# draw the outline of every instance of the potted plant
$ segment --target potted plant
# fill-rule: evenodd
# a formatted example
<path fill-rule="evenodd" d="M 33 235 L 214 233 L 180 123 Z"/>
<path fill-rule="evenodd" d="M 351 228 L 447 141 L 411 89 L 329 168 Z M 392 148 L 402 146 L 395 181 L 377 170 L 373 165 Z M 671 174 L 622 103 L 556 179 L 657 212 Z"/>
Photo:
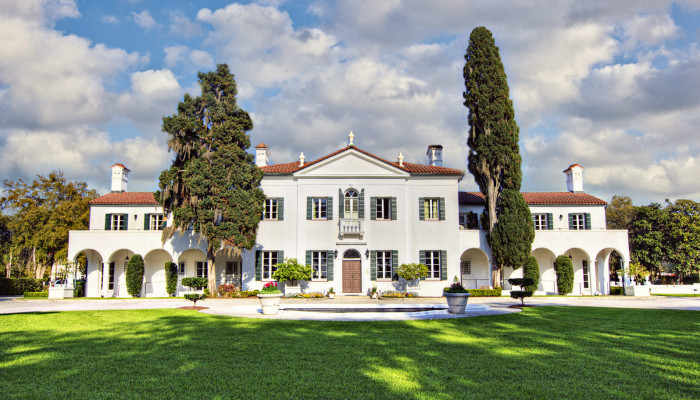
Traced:
<path fill-rule="evenodd" d="M 262 313 L 265 315 L 277 314 L 279 309 L 282 293 L 278 288 L 276 282 L 269 282 L 264 285 L 262 290 L 258 293 L 257 298 L 258 296 L 262 309 Z"/>
<path fill-rule="evenodd" d="M 418 292 L 420 288 L 419 284 L 419 280 L 428 276 L 428 269 L 426 265 L 413 263 L 411 264 L 401 264 L 397 269 L 397 275 L 405 280 L 407 285 L 406 290 L 409 291 Z"/>
<path fill-rule="evenodd" d="M 377 299 L 378 297 L 378 292 L 376 284 L 375 283 L 371 289 L 371 298 L 373 299 Z"/>
<path fill-rule="evenodd" d="M 299 281 L 309 281 L 312 276 L 312 266 L 300 264 L 296 258 L 285 258 L 285 262 L 274 265 L 277 269 L 273 273 L 272 277 L 279 282 L 288 282 L 285 286 L 285 296 L 289 296 L 301 293 L 301 289 L 299 285 Z"/>
<path fill-rule="evenodd" d="M 458 278 L 455 276 L 453 284 L 450 286 L 443 289 L 443 294 L 446 298 L 448 306 L 448 313 L 455 314 L 465 314 L 468 300 L 470 293 L 463 287 Z"/>
<path fill-rule="evenodd" d="M 335 293 L 333 287 L 330 287 L 327 294 L 329 299 L 334 299 L 335 295 Z"/>

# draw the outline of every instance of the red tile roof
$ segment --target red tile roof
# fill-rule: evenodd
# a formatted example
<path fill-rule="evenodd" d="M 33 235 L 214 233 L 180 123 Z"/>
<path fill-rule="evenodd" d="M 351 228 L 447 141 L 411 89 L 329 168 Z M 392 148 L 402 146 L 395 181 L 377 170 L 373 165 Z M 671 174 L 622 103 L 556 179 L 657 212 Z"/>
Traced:
<path fill-rule="evenodd" d="M 254 147 L 257 149 L 258 148 L 268 148 L 268 146 L 261 142 L 261 143 Z"/>
<path fill-rule="evenodd" d="M 563 171 L 564 173 L 570 170 L 574 167 L 579 167 L 583 169 L 584 167 L 577 163 L 570 165 L 567 169 Z"/>
<path fill-rule="evenodd" d="M 128 172 L 132 172 L 123 164 L 119 163 L 115 163 L 114 165 L 109 168 L 112 168 L 116 166 L 118 166 L 122 168 Z"/>
<path fill-rule="evenodd" d="M 524 199 L 528 205 L 607 205 L 605 201 L 585 193 L 561 192 L 523 192 L 522 194 Z M 484 205 L 484 197 L 482 193 L 478 192 L 459 192 L 459 205 Z"/>
<path fill-rule="evenodd" d="M 449 168 L 427 165 L 404 162 L 402 166 L 399 166 L 398 162 L 391 162 L 363 150 L 353 146 L 349 146 L 329 154 L 314 161 L 309 162 L 305 162 L 303 167 L 300 167 L 298 161 L 288 163 L 265 166 L 261 168 L 265 174 L 280 175 L 291 174 L 300 170 L 308 167 L 333 156 L 352 149 L 378 160 L 414 175 L 450 175 L 463 176 L 464 172 L 461 170 Z"/>
<path fill-rule="evenodd" d="M 158 205 L 152 192 L 112 192 L 90 201 L 90 205 Z"/>

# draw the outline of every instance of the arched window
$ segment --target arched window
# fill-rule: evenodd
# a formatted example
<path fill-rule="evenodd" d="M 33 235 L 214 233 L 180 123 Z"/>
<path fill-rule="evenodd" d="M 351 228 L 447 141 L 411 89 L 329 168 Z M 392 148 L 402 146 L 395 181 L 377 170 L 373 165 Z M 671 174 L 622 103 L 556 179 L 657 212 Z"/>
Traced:
<path fill-rule="evenodd" d="M 344 219 L 355 219 L 359 218 L 359 195 L 357 191 L 353 189 L 350 189 L 345 192 L 344 199 Z"/>
<path fill-rule="evenodd" d="M 345 259 L 357 259 L 361 258 L 361 256 L 359 252 L 357 250 L 353 249 L 349 249 L 344 252 L 343 257 Z"/>

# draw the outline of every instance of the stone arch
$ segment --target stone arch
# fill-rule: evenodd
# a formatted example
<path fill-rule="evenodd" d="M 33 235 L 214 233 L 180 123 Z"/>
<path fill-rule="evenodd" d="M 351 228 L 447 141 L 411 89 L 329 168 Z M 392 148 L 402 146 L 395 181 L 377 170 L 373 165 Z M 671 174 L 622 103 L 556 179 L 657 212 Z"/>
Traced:
<path fill-rule="evenodd" d="M 557 294 L 556 279 L 556 275 L 554 269 L 554 262 L 557 256 L 553 251 L 547 248 L 538 248 L 533 250 L 531 254 L 537 261 L 540 274 L 540 281 L 538 285 L 538 291 L 551 295 Z"/>
<path fill-rule="evenodd" d="M 572 261 L 574 273 L 574 285 L 572 294 L 585 295 L 591 295 L 595 293 L 597 284 L 595 278 L 596 274 L 595 267 L 595 260 L 591 258 L 587 251 L 574 247 L 565 251 L 563 255 L 568 256 Z"/>
<path fill-rule="evenodd" d="M 129 249 L 124 248 L 113 251 L 105 264 L 103 275 L 103 295 L 106 297 L 128 297 L 126 286 L 126 267 L 128 260 L 136 253 Z"/>
<path fill-rule="evenodd" d="M 177 262 L 178 262 L 178 267 L 182 276 L 193 277 L 208 273 L 206 266 L 207 259 L 206 255 L 202 250 L 196 249 L 189 249 L 179 254 Z M 203 269 L 201 269 L 202 265 L 197 263 L 203 263 Z M 198 266 L 200 267 L 199 274 L 198 273 Z"/>
<path fill-rule="evenodd" d="M 484 251 L 478 248 L 470 248 L 463 252 L 460 257 L 460 280 L 463 286 L 468 289 L 477 289 L 480 287 L 484 286 L 488 287 L 490 283 L 489 262 L 488 257 Z"/>
<path fill-rule="evenodd" d="M 153 249 L 144 256 L 144 276 L 145 280 L 143 290 L 144 296 L 148 296 L 167 297 L 165 277 L 165 263 L 173 260 L 172 256 L 166 251 L 162 249 Z"/>
<path fill-rule="evenodd" d="M 354 249 L 349 249 L 343 252 L 343 259 L 360 259 L 362 258 L 361 254 L 358 250 Z"/>
<path fill-rule="evenodd" d="M 611 286 L 610 274 L 612 269 L 610 263 L 610 257 L 614 251 L 620 256 L 620 260 L 622 264 L 621 266 L 624 270 L 630 261 L 625 259 L 624 252 L 613 247 L 608 247 L 600 250 L 597 254 L 595 259 L 596 283 L 596 290 L 602 294 L 610 294 L 610 284 Z"/>

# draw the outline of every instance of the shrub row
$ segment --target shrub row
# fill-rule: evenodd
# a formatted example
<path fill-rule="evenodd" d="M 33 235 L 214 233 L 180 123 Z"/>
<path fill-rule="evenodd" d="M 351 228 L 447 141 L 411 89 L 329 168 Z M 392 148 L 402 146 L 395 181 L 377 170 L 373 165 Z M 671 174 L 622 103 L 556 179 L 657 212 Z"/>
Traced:
<path fill-rule="evenodd" d="M 613 295 L 623 295 L 623 288 L 621 287 L 612 286 L 611 288 L 610 286 L 610 294 Z"/>
<path fill-rule="evenodd" d="M 388 292 L 383 292 L 381 293 L 381 297 L 390 298 L 411 298 L 418 297 L 417 293 L 411 292 L 402 292 L 386 291 Z"/>
<path fill-rule="evenodd" d="M 48 298 L 48 292 L 44 291 L 40 292 L 25 292 L 24 295 L 25 298 Z"/>
<path fill-rule="evenodd" d="M 253 290 L 251 291 L 238 291 L 234 292 L 230 291 L 224 292 L 219 292 L 219 293 L 221 297 L 232 298 L 242 298 L 255 297 L 260 292 L 257 290 Z"/>
<path fill-rule="evenodd" d="M 294 298 L 324 298 L 325 296 L 321 293 L 316 292 L 312 292 L 310 293 L 300 293 L 289 296 L 287 297 Z"/>
<path fill-rule="evenodd" d="M 500 297 L 502 293 L 502 289 L 501 287 L 497 287 L 493 289 L 467 289 L 467 293 L 468 291 L 470 293 L 472 297 Z"/>
<path fill-rule="evenodd" d="M 0 295 L 22 295 L 26 292 L 37 292 L 43 289 L 42 281 L 37 279 L 25 278 L 0 278 Z"/>

